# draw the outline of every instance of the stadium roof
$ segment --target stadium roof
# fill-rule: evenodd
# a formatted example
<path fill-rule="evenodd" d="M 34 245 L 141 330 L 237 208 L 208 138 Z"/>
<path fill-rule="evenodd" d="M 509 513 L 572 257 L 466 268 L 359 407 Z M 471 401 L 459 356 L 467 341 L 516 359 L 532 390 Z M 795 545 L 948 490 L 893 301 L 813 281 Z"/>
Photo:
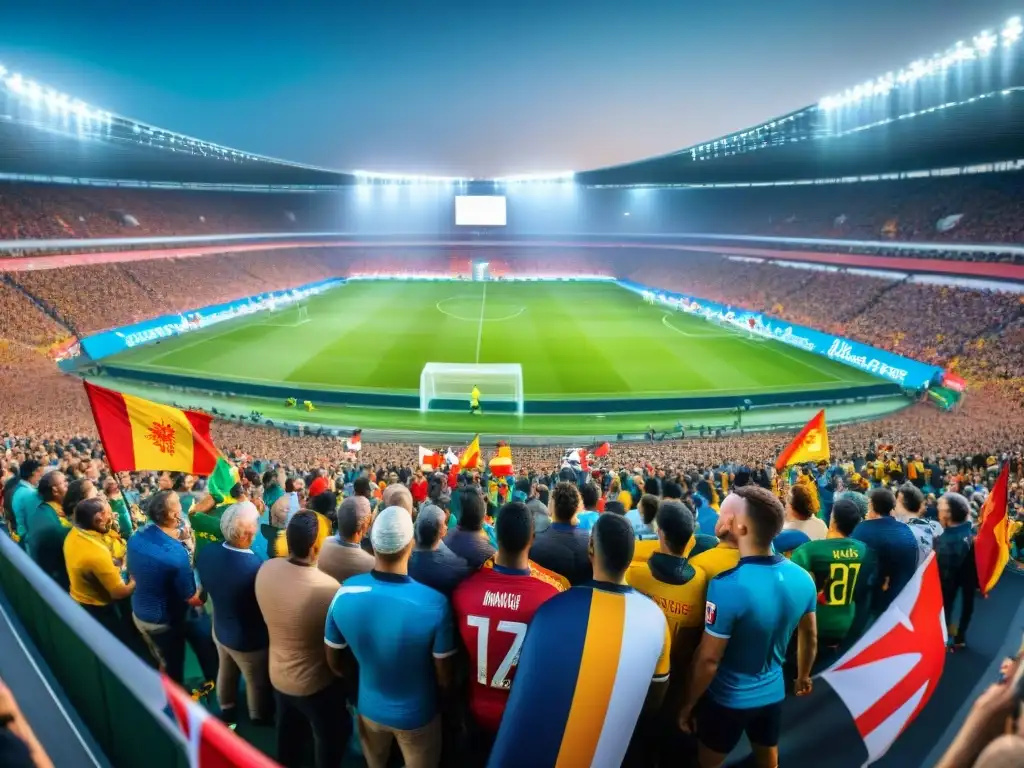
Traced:
<path fill-rule="evenodd" d="M 509 177 L 504 182 L 567 181 L 600 186 L 744 184 L 855 176 L 979 164 L 1021 159 L 1024 142 L 1024 63 L 1021 19 L 1014 17 L 995 30 L 983 32 L 940 53 L 774 120 L 663 156 L 585 172 Z M 0 175 L 223 185 L 326 188 L 364 183 L 455 183 L 470 179 L 345 172 L 299 164 L 220 146 L 103 111 L 46 88 L 0 65 Z"/>

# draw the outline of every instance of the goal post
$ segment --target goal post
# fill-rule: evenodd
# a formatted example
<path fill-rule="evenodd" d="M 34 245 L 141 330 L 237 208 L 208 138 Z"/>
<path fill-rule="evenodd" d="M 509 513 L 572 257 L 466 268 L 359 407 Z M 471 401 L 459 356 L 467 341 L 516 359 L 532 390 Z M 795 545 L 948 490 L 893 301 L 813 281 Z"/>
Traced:
<path fill-rule="evenodd" d="M 479 364 L 428 362 L 422 370 L 420 380 L 420 411 L 425 412 L 433 406 L 449 410 L 467 408 L 473 387 L 477 386 L 481 392 L 481 403 L 485 411 L 488 404 L 501 404 L 498 410 L 512 410 L 521 416 L 524 412 L 524 394 L 522 368 L 520 364 Z"/>

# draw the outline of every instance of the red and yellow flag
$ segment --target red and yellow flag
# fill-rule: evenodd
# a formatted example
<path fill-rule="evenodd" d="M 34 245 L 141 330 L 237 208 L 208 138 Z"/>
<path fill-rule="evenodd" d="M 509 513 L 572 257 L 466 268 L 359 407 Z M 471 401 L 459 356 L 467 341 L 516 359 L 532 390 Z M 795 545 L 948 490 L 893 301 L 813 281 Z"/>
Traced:
<path fill-rule="evenodd" d="M 829 460 L 830 456 L 830 450 L 824 408 L 808 422 L 792 442 L 779 456 L 776 462 L 776 470 L 780 471 L 791 465 L 818 461 L 822 459 Z"/>
<path fill-rule="evenodd" d="M 211 416 L 199 412 L 187 411 L 120 393 L 85 382 L 85 388 L 106 455 L 107 461 L 113 471 L 178 471 L 207 476 L 213 472 L 219 453 L 213 445 L 210 433 Z"/>
<path fill-rule="evenodd" d="M 1009 559 L 1010 551 L 1008 509 L 1009 462 L 1004 462 L 1001 472 L 991 492 L 986 499 L 980 513 L 980 525 L 975 541 L 975 561 L 979 585 L 983 595 L 987 595 L 995 586 L 999 580 Z"/>
<path fill-rule="evenodd" d="M 495 476 L 507 476 L 513 474 L 514 470 L 510 446 L 504 443 L 499 443 L 495 457 L 490 460 L 489 467 L 491 474 Z"/>
<path fill-rule="evenodd" d="M 479 434 L 477 434 L 459 458 L 459 467 L 462 469 L 475 469 L 479 463 L 480 457 L 480 453 Z"/>

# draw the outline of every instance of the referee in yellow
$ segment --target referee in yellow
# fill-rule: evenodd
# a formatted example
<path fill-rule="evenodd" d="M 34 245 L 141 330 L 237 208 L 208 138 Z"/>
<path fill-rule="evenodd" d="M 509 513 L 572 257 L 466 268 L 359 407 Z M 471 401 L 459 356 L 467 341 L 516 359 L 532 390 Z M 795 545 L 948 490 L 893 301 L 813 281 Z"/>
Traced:
<path fill-rule="evenodd" d="M 478 387 L 474 385 L 471 392 L 470 399 L 470 413 L 479 415 L 482 414 L 480 406 L 480 391 Z"/>

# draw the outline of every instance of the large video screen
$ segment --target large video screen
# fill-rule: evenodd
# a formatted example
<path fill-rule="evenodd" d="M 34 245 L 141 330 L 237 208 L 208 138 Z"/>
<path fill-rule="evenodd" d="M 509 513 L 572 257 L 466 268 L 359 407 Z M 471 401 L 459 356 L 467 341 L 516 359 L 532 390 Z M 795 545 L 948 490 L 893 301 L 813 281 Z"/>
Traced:
<path fill-rule="evenodd" d="M 455 197 L 455 226 L 506 226 L 506 198 L 502 196 L 474 195 L 465 196 L 461 195 Z"/>

